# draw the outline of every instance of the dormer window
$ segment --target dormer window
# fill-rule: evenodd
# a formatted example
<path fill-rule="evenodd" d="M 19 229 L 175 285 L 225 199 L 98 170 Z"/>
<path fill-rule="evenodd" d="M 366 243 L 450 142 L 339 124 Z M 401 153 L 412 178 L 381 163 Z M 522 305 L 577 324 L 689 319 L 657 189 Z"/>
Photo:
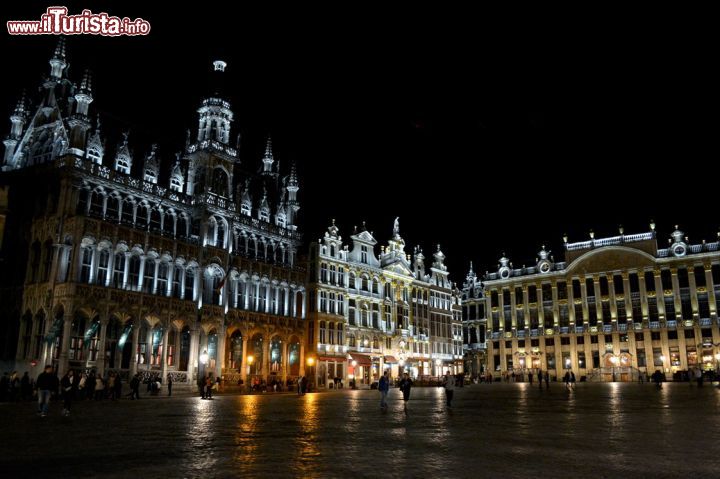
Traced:
<path fill-rule="evenodd" d="M 182 183 L 179 177 L 172 177 L 170 181 L 170 189 L 178 192 L 182 191 Z"/>
<path fill-rule="evenodd" d="M 241 206 L 241 214 L 248 216 L 251 216 L 251 209 L 249 204 L 245 203 L 244 202 Z"/>
<path fill-rule="evenodd" d="M 118 158 L 116 162 L 116 170 L 123 173 L 128 174 L 130 174 L 130 170 L 129 163 L 123 158 Z"/>
<path fill-rule="evenodd" d="M 150 182 L 156 184 L 157 182 L 157 176 L 155 172 L 155 171 L 149 169 L 145 169 L 144 179 L 146 182 Z"/>
<path fill-rule="evenodd" d="M 102 158 L 100 152 L 95 148 L 90 148 L 87 153 L 87 156 L 93 163 L 97 164 L 101 164 L 102 162 Z"/>
<path fill-rule="evenodd" d="M 259 219 L 262 221 L 269 222 L 269 215 L 268 211 L 264 210 L 261 210 L 259 214 Z"/>
<path fill-rule="evenodd" d="M 368 251 L 367 246 L 361 246 L 361 262 L 366 263 L 368 262 Z"/>
<path fill-rule="evenodd" d="M 284 214 L 280 214 L 277 218 L 277 225 L 284 228 L 286 225 L 286 218 Z"/>

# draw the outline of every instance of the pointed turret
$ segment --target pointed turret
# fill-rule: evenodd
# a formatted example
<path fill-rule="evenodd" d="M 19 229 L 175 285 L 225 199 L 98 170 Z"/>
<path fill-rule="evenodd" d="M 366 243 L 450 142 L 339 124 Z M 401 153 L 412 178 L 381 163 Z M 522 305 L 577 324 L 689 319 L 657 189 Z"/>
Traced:
<path fill-rule="evenodd" d="M 233 114 L 230 103 L 221 97 L 222 93 L 222 85 L 225 70 L 227 63 L 221 60 L 217 60 L 213 62 L 214 73 L 213 76 L 213 88 L 214 92 L 213 96 L 204 99 L 202 105 L 197 111 L 199 114 L 199 125 L 197 138 L 197 142 L 200 143 L 211 141 L 216 141 L 225 146 L 229 145 L 230 137 L 230 125 L 233 120 Z M 233 148 L 223 149 L 227 152 L 236 153 Z"/>
<path fill-rule="evenodd" d="M 100 130 L 101 123 L 99 113 L 96 120 L 96 127 L 94 131 L 87 141 L 86 150 L 86 157 L 97 164 L 102 164 L 104 153 L 104 143 L 102 140 Z"/>
<path fill-rule="evenodd" d="M 181 152 L 176 152 L 176 159 L 170 173 L 170 189 L 173 191 L 182 192 L 184 184 L 184 171 L 181 166 Z"/>
<path fill-rule="evenodd" d="M 252 216 L 252 197 L 250 193 L 250 180 L 248 177 L 245 181 L 241 196 L 241 204 L 240 208 L 241 214 L 248 216 Z"/>
<path fill-rule="evenodd" d="M 131 169 L 132 165 L 132 156 L 128 146 L 128 139 L 129 133 L 124 131 L 123 136 L 123 141 L 119 147 L 116 155 L 114 168 L 115 170 L 126 174 L 130 174 Z"/>
<path fill-rule="evenodd" d="M 286 189 L 288 192 L 288 227 L 292 229 L 297 229 L 295 222 L 297 214 L 300 208 L 299 202 L 297 198 L 297 193 L 299 190 L 299 186 L 296 165 L 294 161 L 291 165 L 291 169 Z"/>
<path fill-rule="evenodd" d="M 416 246 L 414 250 L 414 274 L 417 280 L 424 280 L 425 274 L 424 256 L 421 247 Z"/>
<path fill-rule="evenodd" d="M 151 151 L 146 157 L 144 163 L 144 180 L 157 185 L 159 173 L 159 166 L 157 157 L 156 152 L 157 148 L 157 144 L 153 144 L 151 147 Z"/>
<path fill-rule="evenodd" d="M 263 175 L 269 175 L 273 174 L 273 165 L 274 161 L 272 147 L 272 140 L 270 136 L 268 136 L 266 142 L 265 150 L 264 155 L 262 160 L 263 162 Z"/>
<path fill-rule="evenodd" d="M 258 213 L 258 218 L 262 221 L 266 221 L 266 222 L 270 220 L 270 209 L 269 204 L 267 200 L 267 189 L 263 185 L 263 196 L 259 206 Z"/>
<path fill-rule="evenodd" d="M 9 164 L 14 153 L 17 145 L 22 136 L 24 127 L 28 117 L 28 113 L 26 105 L 26 100 L 25 91 L 23 90 L 21 97 L 17 104 L 13 113 L 10 117 L 11 125 L 11 129 L 9 137 L 4 142 L 5 148 L 4 164 Z"/>

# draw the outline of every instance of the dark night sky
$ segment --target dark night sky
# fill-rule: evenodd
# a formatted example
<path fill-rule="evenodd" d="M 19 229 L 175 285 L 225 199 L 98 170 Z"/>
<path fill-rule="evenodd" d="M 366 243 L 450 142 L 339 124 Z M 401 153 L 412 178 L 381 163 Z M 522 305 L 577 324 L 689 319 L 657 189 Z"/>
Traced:
<path fill-rule="evenodd" d="M 345 239 L 364 219 L 382 245 L 387 243 L 395 216 L 400 216 L 401 233 L 410 247 L 421 243 L 427 256 L 441 242 L 454 280 L 462 282 L 471 259 L 479 272 L 494 268 L 503 250 L 517 266 L 532 263 L 541 244 L 547 243 L 559 261 L 564 231 L 572 241 L 585 240 L 591 227 L 600 236 L 616 234 L 618 223 L 629 233 L 647 231 L 650 218 L 656 219 L 662 243 L 678 222 L 692 240 L 713 239 L 718 226 L 716 186 L 708 167 L 717 158 L 718 100 L 712 53 L 701 27 L 686 29 L 641 17 L 618 20 L 579 17 L 572 27 L 552 11 L 525 19 L 515 16 L 452 11 L 399 12 L 326 10 L 297 12 L 225 12 L 220 3 L 206 3 L 208 10 L 167 13 L 149 2 L 115 2 L 101 9 L 95 2 L 65 2 L 73 14 L 84 8 L 151 21 L 150 36 L 125 38 L 71 37 L 69 45 L 70 76 L 77 82 L 86 66 L 95 72 L 93 108 L 104 116 L 104 131 L 113 150 L 121 129 L 129 129 L 137 163 L 153 141 L 168 160 L 183 145 L 186 128 L 196 128 L 196 109 L 206 89 L 210 61 L 221 57 L 229 63 L 230 97 L 243 138 L 243 161 L 259 165 L 264 134 L 272 132 L 277 158 L 285 165 L 296 159 L 300 171 L 303 231 L 307 239 L 320 238 L 331 218 L 336 218 Z M 6 87 L 1 107 L 9 115 L 22 88 L 34 89 L 49 71 L 47 63 L 56 42 L 55 37 L 13 37 L 1 35 Z M 41 1 L 32 6 L 4 5 L 2 19 L 37 19 L 45 8 Z"/>

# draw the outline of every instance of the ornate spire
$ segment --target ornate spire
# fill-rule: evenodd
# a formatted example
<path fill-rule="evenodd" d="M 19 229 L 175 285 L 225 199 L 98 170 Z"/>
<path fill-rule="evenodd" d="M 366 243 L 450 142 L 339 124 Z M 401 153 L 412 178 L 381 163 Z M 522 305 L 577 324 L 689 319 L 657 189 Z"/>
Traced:
<path fill-rule="evenodd" d="M 272 168 L 274 161 L 272 147 L 272 140 L 270 135 L 268 135 L 266 142 L 265 150 L 264 155 L 262 160 L 263 162 L 263 174 L 272 174 Z"/>
<path fill-rule="evenodd" d="M 89 110 L 89 105 L 93 102 L 92 91 L 92 79 L 90 71 L 86 69 L 84 73 L 80 88 L 74 97 L 77 103 L 76 108 L 76 113 L 83 119 L 87 118 Z M 89 121 L 86 124 L 86 130 L 89 129 Z"/>
<path fill-rule="evenodd" d="M 291 165 L 290 177 L 289 179 L 288 188 L 295 187 L 297 188 L 298 186 L 297 170 L 296 163 L 293 161 Z"/>
<path fill-rule="evenodd" d="M 65 39 L 62 35 L 58 41 L 53 57 L 50 59 L 49 63 L 51 67 L 50 75 L 52 79 L 57 80 L 62 79 L 63 72 L 67 65 L 66 60 L 66 54 Z"/>
<path fill-rule="evenodd" d="M 83 76 L 80 87 L 80 93 L 91 94 L 92 90 L 92 75 L 89 69 L 86 69 Z"/>
<path fill-rule="evenodd" d="M 26 97 L 26 89 L 22 89 L 21 97 L 18 102 L 15 108 L 13 116 L 22 116 L 24 119 L 27 115 L 26 102 L 27 102 Z"/>
<path fill-rule="evenodd" d="M 395 221 L 394 219 L 393 234 L 393 239 L 400 239 L 399 219 L 399 217 L 396 217 Z"/>

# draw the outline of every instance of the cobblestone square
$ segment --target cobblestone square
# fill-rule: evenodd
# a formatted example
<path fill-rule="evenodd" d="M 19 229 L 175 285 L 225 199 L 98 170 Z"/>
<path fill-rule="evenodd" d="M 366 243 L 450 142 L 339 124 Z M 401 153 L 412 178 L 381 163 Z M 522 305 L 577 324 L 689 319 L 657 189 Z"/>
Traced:
<path fill-rule="evenodd" d="M 718 468 L 720 389 L 667 383 L 660 391 L 647 384 L 578 384 L 576 390 L 567 391 L 562 384 L 552 384 L 549 391 L 525 384 L 474 385 L 456 390 L 452 411 L 445 408 L 442 388 L 414 388 L 406 412 L 398 389 L 390 390 L 388 410 L 380 410 L 378 391 L 348 390 L 299 396 L 291 394 L 221 395 L 210 401 L 194 397 L 155 397 L 132 401 L 76 402 L 70 417 L 60 417 L 60 403 L 52 403 L 49 418 L 36 417 L 34 404 L 1 404 L 4 418 L 0 466 L 4 477 L 447 477 L 679 477 L 683 476 L 716 477 Z"/>

